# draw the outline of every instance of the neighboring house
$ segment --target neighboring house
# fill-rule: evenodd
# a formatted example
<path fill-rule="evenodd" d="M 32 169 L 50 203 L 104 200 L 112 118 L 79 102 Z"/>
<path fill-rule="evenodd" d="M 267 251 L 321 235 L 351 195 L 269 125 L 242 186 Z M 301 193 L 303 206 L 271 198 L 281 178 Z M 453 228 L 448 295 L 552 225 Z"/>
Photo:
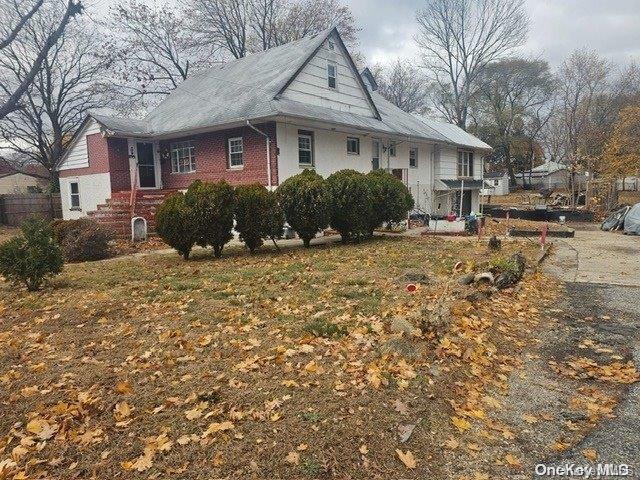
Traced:
<path fill-rule="evenodd" d="M 21 194 L 41 191 L 48 188 L 49 180 L 36 177 L 22 173 L 17 172 L 4 162 L 0 162 L 0 194 Z M 35 173 L 46 176 L 48 172 L 42 167 L 34 165 L 25 167 L 28 173 Z"/>
<path fill-rule="evenodd" d="M 517 186 L 530 185 L 534 187 L 550 189 L 565 188 L 569 185 L 569 171 L 566 165 L 553 161 L 548 161 L 528 171 L 522 172 L 515 174 Z"/>
<path fill-rule="evenodd" d="M 491 150 L 489 146 L 455 126 L 412 115 L 401 110 L 379 96 L 370 73 L 359 74 L 336 29 L 332 28 L 319 34 L 221 65 L 190 77 L 142 120 L 90 115 L 72 140 L 59 169 L 64 218 L 75 218 L 89 214 L 115 226 L 120 221 L 124 235 L 131 216 L 126 214 L 130 197 L 136 215 L 153 217 L 153 198 L 158 202 L 168 192 L 187 188 L 196 179 L 215 181 L 224 179 L 233 185 L 259 183 L 273 189 L 287 178 L 311 167 L 325 177 L 338 170 L 348 168 L 364 172 L 380 168 L 387 169 L 409 187 L 419 209 L 426 212 L 446 214 L 462 203 L 464 212 L 478 210 L 483 155 Z"/>
<path fill-rule="evenodd" d="M 501 196 L 509 194 L 509 179 L 508 174 L 501 172 L 493 172 L 489 173 L 484 173 L 484 179 L 485 187 L 481 191 L 481 195 L 486 196 L 492 196 L 494 195 Z"/>

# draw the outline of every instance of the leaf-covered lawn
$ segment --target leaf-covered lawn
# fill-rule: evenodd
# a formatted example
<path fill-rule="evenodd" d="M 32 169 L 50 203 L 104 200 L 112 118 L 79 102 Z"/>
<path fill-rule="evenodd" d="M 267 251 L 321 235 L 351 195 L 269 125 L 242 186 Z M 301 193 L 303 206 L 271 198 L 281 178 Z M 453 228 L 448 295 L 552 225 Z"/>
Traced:
<path fill-rule="evenodd" d="M 0 478 L 178 478 L 182 479 L 415 478 L 450 478 L 451 467 L 475 456 L 489 442 L 504 454 L 494 466 L 505 477 L 523 468 L 510 446 L 518 433 L 490 418 L 491 411 L 501 408 L 500 394 L 507 390 L 507 374 L 519 368 L 532 331 L 539 322 L 541 308 L 553 299 L 556 288 L 539 274 L 528 274 L 521 286 L 486 299 L 452 300 L 460 288 L 455 281 L 446 287 L 452 267 L 459 259 L 472 266 L 522 249 L 530 259 L 538 249 L 533 243 L 507 243 L 497 255 L 474 241 L 447 242 L 440 239 L 383 238 L 359 245 L 264 251 L 251 257 L 238 248 L 216 261 L 200 250 L 189 263 L 174 255 L 158 254 L 71 265 L 42 293 L 26 293 L 6 284 L 0 284 Z M 444 305 L 451 321 L 436 334 L 423 322 Z M 409 294 L 404 276 L 408 272 L 425 274 L 431 283 Z"/>

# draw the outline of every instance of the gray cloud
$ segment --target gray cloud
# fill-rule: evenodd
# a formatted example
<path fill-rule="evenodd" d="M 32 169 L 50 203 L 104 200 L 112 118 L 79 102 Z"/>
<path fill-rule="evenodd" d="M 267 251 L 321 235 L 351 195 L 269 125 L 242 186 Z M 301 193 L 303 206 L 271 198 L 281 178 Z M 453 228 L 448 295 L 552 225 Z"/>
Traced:
<path fill-rule="evenodd" d="M 594 49 L 614 62 L 625 63 L 634 57 L 640 59 L 640 0 L 527 0 L 527 10 L 531 20 L 529 39 L 521 53 L 544 57 L 554 65 L 561 63 L 563 58 L 574 49 L 583 47 Z M 425 3 L 420 0 L 347 0 L 361 29 L 360 38 L 360 49 L 369 63 L 388 63 L 398 58 L 416 58 L 419 52 L 414 40 L 417 29 L 414 13 Z"/>

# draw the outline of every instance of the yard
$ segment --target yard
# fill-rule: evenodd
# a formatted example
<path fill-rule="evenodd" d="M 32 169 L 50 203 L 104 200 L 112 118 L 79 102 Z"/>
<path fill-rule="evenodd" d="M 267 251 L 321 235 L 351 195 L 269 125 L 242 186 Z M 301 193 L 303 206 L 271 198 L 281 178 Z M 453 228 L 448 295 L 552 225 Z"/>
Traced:
<path fill-rule="evenodd" d="M 573 408 L 590 412 L 567 428 L 552 412 L 528 411 L 526 403 L 506 399 L 511 378 L 524 378 L 523 364 L 536 355 L 536 331 L 560 288 L 540 273 L 529 273 L 519 287 L 485 298 L 447 281 L 456 262 L 471 266 L 522 250 L 529 260 L 538 252 L 536 244 L 508 242 L 499 253 L 489 253 L 485 244 L 464 240 L 381 238 L 358 245 L 334 245 L 303 249 L 266 250 L 252 256 L 235 246 L 216 262 L 201 250 L 187 263 L 174 254 L 158 254 L 71 265 L 43 293 L 28 293 L 0 283 L 0 386 L 2 393 L 0 423 L 0 478 L 227 478 L 231 479 L 368 478 L 505 478 L 530 471 L 536 459 L 527 449 L 532 423 L 555 423 L 563 432 L 559 447 L 551 441 L 531 448 L 549 453 L 576 440 L 616 403 L 610 396 L 589 391 L 577 395 Z M 443 306 L 451 320 L 433 328 L 423 323 Z M 422 282 L 413 294 L 405 286 L 417 276 Z M 556 364 L 558 371 L 572 373 L 570 366 Z"/>

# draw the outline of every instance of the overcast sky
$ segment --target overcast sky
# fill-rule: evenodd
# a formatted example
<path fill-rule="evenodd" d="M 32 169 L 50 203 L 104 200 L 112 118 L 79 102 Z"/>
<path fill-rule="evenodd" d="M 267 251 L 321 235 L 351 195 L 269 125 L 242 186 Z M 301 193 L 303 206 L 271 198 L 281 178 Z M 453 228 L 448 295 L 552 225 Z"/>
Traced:
<path fill-rule="evenodd" d="M 527 53 L 546 58 L 555 66 L 572 50 L 586 46 L 617 62 L 628 62 L 631 57 L 640 58 L 640 0 L 526 0 L 528 13 L 531 20 L 529 40 L 523 51 Z M 360 47 L 369 64 L 387 63 L 398 57 L 416 57 L 418 53 L 413 39 L 417 30 L 414 12 L 424 4 L 424 0 L 347 0 L 361 29 L 360 36 Z"/>
<path fill-rule="evenodd" d="M 626 63 L 632 58 L 640 59 L 640 0 L 525 0 L 527 11 L 531 21 L 528 44 L 523 48 L 523 53 L 546 58 L 553 65 L 559 64 L 566 55 L 576 48 L 588 47 L 594 49 L 614 62 Z M 369 65 L 392 62 L 397 58 L 417 58 L 419 53 L 414 40 L 417 30 L 415 12 L 424 5 L 425 0 L 341 0 L 349 5 L 360 28 L 360 49 Z M 88 0 L 90 13 L 106 14 L 112 0 Z M 148 3 L 163 3 L 176 4 L 178 0 L 142 0 Z"/>

